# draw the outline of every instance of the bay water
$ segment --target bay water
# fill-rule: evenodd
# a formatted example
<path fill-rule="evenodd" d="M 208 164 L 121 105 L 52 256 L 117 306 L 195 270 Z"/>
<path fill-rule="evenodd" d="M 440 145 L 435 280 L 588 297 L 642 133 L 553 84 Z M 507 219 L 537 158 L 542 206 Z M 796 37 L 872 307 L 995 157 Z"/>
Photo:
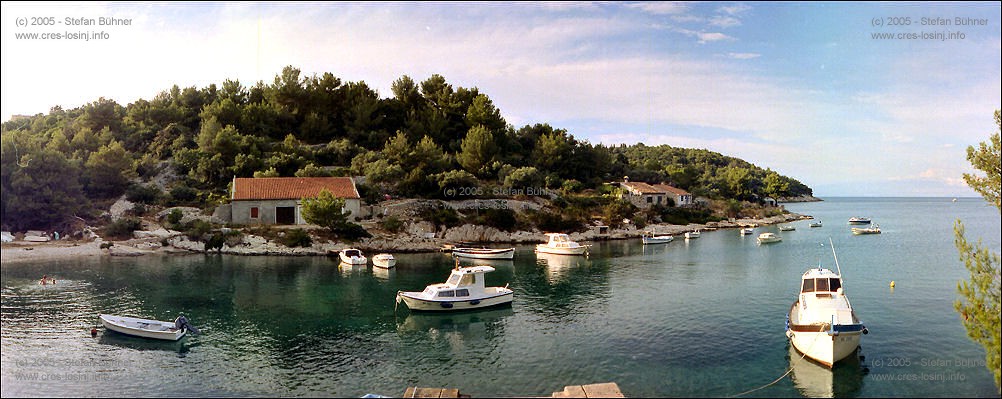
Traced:
<path fill-rule="evenodd" d="M 703 232 L 701 238 L 645 247 L 637 240 L 596 242 L 589 257 L 536 255 L 530 246 L 519 246 L 514 261 L 489 263 L 497 270 L 487 275 L 488 285 L 509 285 L 516 293 L 511 307 L 451 314 L 416 314 L 394 303 L 397 290 L 419 291 L 429 284 L 444 281 L 455 263 L 448 254 L 397 254 L 397 268 L 387 271 L 371 267 L 339 267 L 335 259 L 312 257 L 247 257 L 206 255 L 87 259 L 3 265 L 0 338 L 2 396 L 360 396 L 364 394 L 401 395 L 407 386 L 450 387 L 475 396 L 547 396 L 567 385 L 614 382 L 630 397 L 716 396 L 775 397 L 801 396 L 998 397 L 991 373 L 985 368 L 984 349 L 969 339 L 954 308 L 958 282 L 969 277 L 954 248 L 954 221 L 963 220 L 969 237 L 1000 253 L 1000 214 L 978 198 L 828 198 L 823 202 L 785 205 L 790 211 L 814 216 L 824 227 L 809 229 L 807 220 L 792 223 L 796 231 L 778 232 L 778 226 L 761 226 L 755 232 L 777 232 L 784 241 L 764 246 L 732 229 Z M 861 359 L 839 363 L 832 371 L 802 359 L 784 337 L 785 314 L 797 295 L 800 275 L 810 267 L 835 268 L 829 238 L 835 243 L 848 297 L 870 333 L 862 338 Z M 122 336 L 99 327 L 99 313 L 172 320 L 182 311 L 203 333 L 172 343 Z M 846 221 L 853 216 L 871 217 L 884 234 L 853 236 Z M 56 276 L 57 285 L 38 285 L 41 275 Z"/>

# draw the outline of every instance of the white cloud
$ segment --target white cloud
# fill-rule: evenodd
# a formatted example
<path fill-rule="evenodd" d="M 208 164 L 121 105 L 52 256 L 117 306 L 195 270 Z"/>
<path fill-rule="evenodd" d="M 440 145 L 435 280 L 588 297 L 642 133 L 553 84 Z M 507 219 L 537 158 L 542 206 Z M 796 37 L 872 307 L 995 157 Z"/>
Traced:
<path fill-rule="evenodd" d="M 731 53 L 727 53 L 727 56 L 731 58 L 738 59 L 752 59 L 757 58 L 761 56 L 761 54 L 757 53 L 739 53 L 729 52 Z"/>
<path fill-rule="evenodd" d="M 689 8 L 686 3 L 678 2 L 642 2 L 638 3 L 626 3 L 627 7 L 641 10 L 645 12 L 657 15 L 675 15 L 682 14 L 689 10 Z"/>
<path fill-rule="evenodd" d="M 709 23 L 711 25 L 726 28 L 737 26 L 741 25 L 741 21 L 736 18 L 728 16 L 717 16 L 710 18 Z"/>
<path fill-rule="evenodd" d="M 739 15 L 751 9 L 751 7 L 747 5 L 741 3 L 730 6 L 723 6 L 718 8 L 718 11 L 730 15 Z"/>

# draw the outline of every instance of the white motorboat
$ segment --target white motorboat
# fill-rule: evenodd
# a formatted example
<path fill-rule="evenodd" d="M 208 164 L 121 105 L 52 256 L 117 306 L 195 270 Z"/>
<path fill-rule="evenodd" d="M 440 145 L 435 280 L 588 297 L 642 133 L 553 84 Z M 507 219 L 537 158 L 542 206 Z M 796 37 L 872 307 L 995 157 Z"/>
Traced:
<path fill-rule="evenodd" d="M 873 225 L 872 227 L 866 228 L 851 228 L 852 233 L 856 235 L 875 234 L 881 234 L 881 231 L 879 225 Z"/>
<path fill-rule="evenodd" d="M 339 252 L 339 257 L 341 262 L 350 265 L 365 265 L 367 262 L 367 260 L 360 250 L 356 249 L 348 248 L 350 249 L 344 249 Z"/>
<path fill-rule="evenodd" d="M 494 271 L 494 267 L 486 266 L 473 266 L 471 267 L 458 267 L 452 270 L 447 282 L 430 285 L 420 292 L 412 292 L 398 291 L 396 298 L 397 303 L 402 302 L 411 310 L 428 311 L 448 311 L 477 309 L 509 304 L 513 301 L 513 290 L 506 287 L 485 287 L 485 274 Z"/>
<path fill-rule="evenodd" d="M 862 217 L 853 217 L 848 220 L 849 225 L 850 224 L 868 224 L 872 223 L 870 218 Z"/>
<path fill-rule="evenodd" d="M 819 221 L 810 223 L 809 226 L 809 227 L 813 228 L 818 227 L 822 227 L 822 223 L 819 219 Z"/>
<path fill-rule="evenodd" d="M 690 232 L 686 232 L 683 236 L 687 239 L 692 239 L 699 238 L 701 234 L 701 232 L 698 228 L 697 230 Z"/>
<path fill-rule="evenodd" d="M 782 225 L 784 226 L 780 226 L 779 229 L 781 231 L 792 231 L 796 230 L 795 226 L 789 225 Z"/>
<path fill-rule="evenodd" d="M 758 236 L 757 241 L 760 245 L 761 244 L 773 243 L 782 241 L 782 238 L 774 233 L 766 232 L 767 233 L 762 233 Z"/>
<path fill-rule="evenodd" d="M 740 235 L 750 235 L 754 234 L 754 228 L 749 228 L 742 228 L 740 231 Z"/>
<path fill-rule="evenodd" d="M 374 266 L 381 268 L 391 268 L 395 266 L 396 260 L 392 254 L 383 253 L 373 256 L 372 260 Z"/>
<path fill-rule="evenodd" d="M 538 244 L 536 248 L 536 252 L 563 255 L 581 255 L 586 253 L 589 246 L 580 244 L 570 240 L 568 234 L 556 233 L 545 233 L 548 237 L 548 242 L 545 244 Z"/>
<path fill-rule="evenodd" d="M 452 249 L 453 256 L 471 259 L 513 259 L 515 248 L 496 249 L 480 248 L 457 247 Z"/>
<path fill-rule="evenodd" d="M 787 325 L 786 334 L 795 348 L 805 356 L 830 368 L 837 362 L 854 353 L 860 344 L 861 336 L 869 332 L 855 314 L 845 293 L 841 275 L 819 266 L 803 273 L 798 298 L 792 305 L 787 316 Z M 836 256 L 836 267 L 840 270 Z"/>
<path fill-rule="evenodd" d="M 102 324 L 106 329 L 120 333 L 135 336 L 156 339 L 176 341 L 185 336 L 186 332 L 190 331 L 195 334 L 199 334 L 198 329 L 191 325 L 187 318 L 181 315 L 172 322 L 136 318 L 131 317 L 102 314 L 100 318 Z"/>
<path fill-rule="evenodd" d="M 662 244 L 672 242 L 675 238 L 671 235 L 657 235 L 652 231 L 650 232 L 645 232 L 642 238 L 642 242 L 644 245 L 657 244 Z"/>

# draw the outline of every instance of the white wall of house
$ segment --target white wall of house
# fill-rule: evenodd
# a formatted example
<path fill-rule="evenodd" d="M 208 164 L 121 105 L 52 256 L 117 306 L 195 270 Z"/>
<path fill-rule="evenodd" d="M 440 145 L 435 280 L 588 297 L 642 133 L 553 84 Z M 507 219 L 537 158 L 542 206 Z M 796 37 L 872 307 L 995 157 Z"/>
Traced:
<path fill-rule="evenodd" d="M 278 208 L 283 207 L 290 207 L 294 208 L 294 224 L 300 225 L 307 224 L 302 215 L 302 205 L 301 200 L 295 199 L 288 200 L 235 200 L 231 202 L 231 219 L 234 224 L 277 224 Z M 348 218 L 349 221 L 353 221 L 355 217 L 361 217 L 361 206 L 360 199 L 346 198 L 344 209 L 351 212 Z"/>

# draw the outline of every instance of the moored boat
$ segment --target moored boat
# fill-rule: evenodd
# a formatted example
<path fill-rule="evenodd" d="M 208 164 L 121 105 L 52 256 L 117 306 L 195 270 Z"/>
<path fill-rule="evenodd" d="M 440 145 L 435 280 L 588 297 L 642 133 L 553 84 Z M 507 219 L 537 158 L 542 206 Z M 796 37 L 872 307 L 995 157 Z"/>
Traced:
<path fill-rule="evenodd" d="M 392 254 L 383 253 L 373 256 L 372 260 L 374 266 L 381 268 L 391 268 L 395 266 L 396 260 Z"/>
<path fill-rule="evenodd" d="M 796 301 L 792 304 L 788 313 L 786 334 L 795 348 L 805 356 L 830 368 L 837 362 L 852 354 L 860 344 L 861 336 L 869 332 L 856 315 L 845 293 L 841 274 L 819 267 L 807 270 L 801 277 L 800 292 Z"/>
<path fill-rule="evenodd" d="M 779 227 L 780 232 L 781 231 L 792 231 L 796 230 L 795 226 L 789 225 L 783 225 Z"/>
<path fill-rule="evenodd" d="M 396 298 L 397 303 L 403 302 L 409 309 L 421 311 L 451 311 L 477 309 L 510 304 L 513 299 L 513 291 L 507 287 L 485 287 L 485 274 L 494 271 L 494 267 L 486 266 L 473 266 L 471 267 L 458 267 L 453 269 L 447 281 L 443 283 L 430 285 L 420 292 L 412 292 L 398 291 Z"/>
<path fill-rule="evenodd" d="M 350 249 L 344 249 L 339 252 L 339 257 L 340 261 L 346 264 L 353 265 L 363 265 L 367 263 L 367 260 L 360 250 L 356 249 L 348 248 Z"/>
<path fill-rule="evenodd" d="M 200 333 L 188 320 L 185 316 L 180 315 L 172 322 L 103 314 L 99 317 L 102 324 L 106 329 L 123 334 L 147 338 L 176 341 L 185 336 L 186 332 L 190 331 L 195 334 Z"/>
<path fill-rule="evenodd" d="M 757 241 L 759 244 L 763 244 L 779 242 L 783 239 L 774 233 L 766 232 L 767 233 L 762 233 L 758 236 Z"/>
<path fill-rule="evenodd" d="M 693 239 L 698 238 L 701 236 L 701 232 L 698 228 L 697 230 L 690 232 L 686 232 L 683 236 L 687 239 Z"/>
<path fill-rule="evenodd" d="M 452 250 L 453 256 L 471 259 L 513 259 L 515 248 L 496 249 L 480 248 L 457 247 Z"/>
<path fill-rule="evenodd" d="M 645 245 L 658 244 L 662 244 L 672 242 L 675 238 L 671 235 L 658 235 L 651 231 L 643 233 L 645 234 L 642 237 L 642 243 Z"/>
<path fill-rule="evenodd" d="M 809 227 L 813 228 L 818 227 L 822 227 L 822 221 L 818 220 L 817 222 L 813 222 L 809 224 Z"/>
<path fill-rule="evenodd" d="M 849 225 L 850 224 L 868 224 L 872 223 L 870 218 L 862 217 L 853 217 L 848 220 Z"/>
<path fill-rule="evenodd" d="M 873 225 L 872 227 L 866 228 L 851 228 L 852 233 L 856 235 L 873 234 L 881 234 L 881 231 L 879 225 Z"/>
<path fill-rule="evenodd" d="M 586 253 L 589 246 L 580 244 L 571 240 L 567 234 L 557 233 L 545 233 L 548 237 L 548 242 L 545 244 L 539 244 L 535 247 L 537 252 L 561 255 L 581 255 Z"/>
<path fill-rule="evenodd" d="M 750 235 L 754 234 L 754 228 L 746 227 L 748 228 L 742 228 L 740 231 L 740 235 Z"/>

